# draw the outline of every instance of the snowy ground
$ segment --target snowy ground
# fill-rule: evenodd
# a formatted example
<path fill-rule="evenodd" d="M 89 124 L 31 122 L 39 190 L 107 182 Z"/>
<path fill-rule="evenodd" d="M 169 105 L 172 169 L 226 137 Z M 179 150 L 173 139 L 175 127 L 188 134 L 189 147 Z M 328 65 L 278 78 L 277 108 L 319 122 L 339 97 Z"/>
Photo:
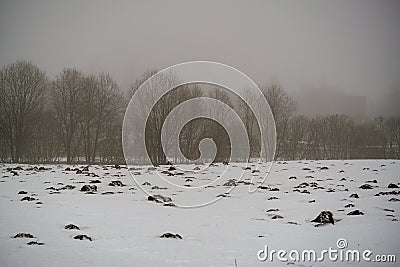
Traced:
<path fill-rule="evenodd" d="M 65 171 L 67 165 L 46 165 L 50 170 L 31 169 L 32 165 L 20 165 L 23 170 L 9 170 L 18 166 L 14 164 L 3 164 L 0 168 L 0 266 L 226 266 L 242 266 L 341 266 L 345 265 L 360 266 L 396 266 L 400 260 L 400 197 L 398 188 L 387 188 L 392 183 L 392 187 L 400 186 L 400 161 L 386 160 L 371 160 L 349 161 L 336 161 L 275 162 L 263 188 L 249 195 L 247 184 L 241 183 L 230 193 L 214 204 L 194 209 L 185 209 L 168 206 L 148 200 L 146 195 L 134 182 L 127 169 L 116 169 L 109 166 L 90 166 L 89 173 L 76 174 L 76 171 Z M 267 245 L 270 250 L 310 250 L 321 251 L 330 247 L 337 249 L 336 241 L 340 238 L 347 239 L 348 249 L 369 250 L 373 252 L 371 258 L 378 254 L 396 255 L 397 263 L 335 262 L 326 259 L 322 262 L 296 261 L 281 262 L 277 260 L 261 262 L 256 253 Z M 172 202 L 182 201 L 183 191 L 159 184 L 154 171 L 139 168 L 135 171 L 141 184 L 147 181 L 152 185 L 144 185 L 150 193 L 172 198 Z M 176 177 L 188 186 L 211 179 L 225 167 L 220 164 L 196 175 Z M 323 209 L 333 212 L 336 223 L 317 227 L 311 222 Z M 196 192 L 214 199 L 224 187 L 221 180 L 214 187 L 200 188 Z M 80 191 L 84 184 L 97 186 L 97 192 L 90 194 Z M 229 174 L 235 179 L 235 174 L 242 172 L 242 166 L 231 164 Z M 245 182 L 251 177 L 265 174 L 266 169 L 261 168 L 259 172 L 246 171 Z M 180 234 L 183 239 L 160 238 L 161 234 L 170 232 Z M 31 233 L 35 238 L 12 238 L 19 233 Z M 87 235 L 93 241 L 73 239 L 78 235 Z M 110 181 L 121 181 L 125 186 L 109 186 Z M 346 215 L 353 210 L 360 210 L 365 215 Z M 70 223 L 81 229 L 68 230 L 63 228 Z M 31 241 L 37 241 L 43 245 L 27 245 Z M 368 183 L 373 189 L 359 188 Z M 90 184 L 90 180 L 99 180 L 100 183 Z M 349 198 L 355 192 L 360 198 Z M 61 189 L 68 184 L 76 187 Z M 161 166 L 158 170 L 165 170 L 169 166 Z M 78 168 L 82 170 L 84 166 L 68 166 Z M 157 185 L 162 189 L 150 189 Z M 25 196 L 32 199 L 21 201 Z M 392 192 L 377 196 L 381 192 Z"/>

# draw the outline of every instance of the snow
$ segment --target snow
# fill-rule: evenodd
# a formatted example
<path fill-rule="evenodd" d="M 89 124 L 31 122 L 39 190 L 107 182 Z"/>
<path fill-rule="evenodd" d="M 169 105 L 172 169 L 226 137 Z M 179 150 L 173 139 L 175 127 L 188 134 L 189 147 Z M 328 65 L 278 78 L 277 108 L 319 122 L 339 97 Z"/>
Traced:
<path fill-rule="evenodd" d="M 387 201 L 392 198 L 400 198 L 400 195 L 373 196 L 379 192 L 400 191 L 387 186 L 391 183 L 400 185 L 400 161 L 388 160 L 347 160 L 342 161 L 325 161 L 275 162 L 264 184 L 279 191 L 260 189 L 251 195 L 248 191 L 248 185 L 240 184 L 219 201 L 203 207 L 190 209 L 164 206 L 160 203 L 147 200 L 148 195 L 144 193 L 131 177 L 127 169 L 116 169 L 109 166 L 90 166 L 88 170 L 100 176 L 95 177 L 64 171 L 67 165 L 46 165 L 47 171 L 26 171 L 34 165 L 20 165 L 24 170 L 17 170 L 18 176 L 14 176 L 7 168 L 15 168 L 17 164 L 2 164 L 0 170 L 0 266 L 224 266 L 239 266 L 311 266 L 365 266 L 366 262 L 301 262 L 259 261 L 256 253 L 267 245 L 270 249 L 299 250 L 312 249 L 319 251 L 331 247 L 336 248 L 336 242 L 340 237 L 347 240 L 349 249 L 370 250 L 375 254 L 393 254 L 400 261 L 400 250 L 399 211 L 400 202 Z M 199 187 L 188 193 L 184 188 L 176 188 L 167 183 L 162 183 L 155 172 L 138 166 L 135 171 L 141 174 L 136 176 L 140 185 L 145 181 L 151 182 L 151 186 L 142 186 L 150 193 L 173 198 L 174 203 L 186 203 L 192 200 L 190 193 L 211 199 L 230 188 L 221 185 L 226 181 L 220 180 L 214 183 L 215 187 Z M 186 181 L 185 176 L 171 176 L 172 180 L 196 186 L 215 179 L 227 167 L 220 164 L 195 174 L 189 174 L 193 181 Z M 330 210 L 337 222 L 318 227 L 311 221 L 323 210 Z M 229 164 L 226 177 L 238 180 L 244 165 Z M 97 179 L 101 181 L 95 194 L 86 194 L 80 191 L 81 186 Z M 295 187 L 304 182 L 315 182 L 322 188 L 318 189 L 308 186 L 298 189 L 302 192 L 305 188 L 310 194 L 297 192 Z M 263 176 L 267 171 L 267 166 L 259 168 L 260 173 L 245 172 L 244 180 L 249 181 L 254 176 Z M 166 239 L 159 236 L 168 232 L 180 234 L 184 239 Z M 66 185 L 75 185 L 73 190 L 54 191 L 45 189 L 50 187 L 60 188 Z M 35 238 L 11 238 L 19 233 L 31 233 Z M 77 234 L 87 234 L 93 241 L 73 239 Z M 81 230 L 65 230 L 64 226 L 71 223 L 79 226 Z M 362 211 L 365 215 L 351 216 L 346 214 L 356 209 Z M 126 186 L 112 187 L 109 182 L 119 180 Z M 36 201 L 19 201 L 26 196 L 33 196 Z M 44 243 L 44 245 L 26 245 L 33 240 Z M 365 183 L 372 185 L 373 189 L 359 189 Z M 359 199 L 348 197 L 353 193 L 358 193 Z M 150 189 L 155 185 L 168 189 Z M 272 219 L 273 215 L 281 215 L 282 219 Z M 169 166 L 160 166 L 158 170 L 166 170 Z M 353 202 L 354 208 L 343 208 Z M 17 194 L 23 190 L 29 194 Z M 267 212 L 270 208 L 280 210 Z M 325 165 L 329 170 L 320 170 Z M 267 200 L 273 196 L 279 199 Z M 335 192 L 327 192 L 331 187 Z M 107 195 L 103 192 L 115 192 Z M 376 179 L 377 183 L 368 182 Z M 293 175 L 297 179 L 289 179 Z"/>

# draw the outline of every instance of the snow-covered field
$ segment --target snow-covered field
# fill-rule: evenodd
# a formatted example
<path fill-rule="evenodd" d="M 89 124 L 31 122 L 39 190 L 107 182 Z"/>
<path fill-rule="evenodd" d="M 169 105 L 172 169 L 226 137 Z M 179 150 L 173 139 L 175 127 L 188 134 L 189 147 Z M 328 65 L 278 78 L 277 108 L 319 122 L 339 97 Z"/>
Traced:
<path fill-rule="evenodd" d="M 217 266 L 236 266 L 256 266 L 340 266 L 348 264 L 354 266 L 384 266 L 389 263 L 330 261 L 327 257 L 324 262 L 294 261 L 282 262 L 277 259 L 260 261 L 256 254 L 267 245 L 269 250 L 310 250 L 321 251 L 330 248 L 337 249 L 337 239 L 344 238 L 348 242 L 347 249 L 369 250 L 373 252 L 371 258 L 378 254 L 395 255 L 397 262 L 388 265 L 396 266 L 400 260 L 400 193 L 400 161 L 385 160 L 275 162 L 263 188 L 252 194 L 248 194 L 248 185 L 241 183 L 218 202 L 200 208 L 190 209 L 179 208 L 148 200 L 148 196 L 139 188 L 125 168 L 119 169 L 109 166 L 90 166 L 88 172 L 64 171 L 68 167 L 81 169 L 85 166 L 43 165 L 50 170 L 33 169 L 33 165 L 2 164 L 0 170 L 0 266 Z M 184 191 L 160 184 L 155 173 L 144 168 L 134 170 L 140 183 L 150 182 L 144 188 L 152 194 L 172 198 L 172 203 L 181 200 Z M 197 174 L 177 177 L 189 186 L 205 180 L 211 179 L 225 167 L 221 163 Z M 323 210 L 331 211 L 336 222 L 318 227 L 311 221 Z M 222 180 L 213 187 L 200 188 L 195 192 L 215 198 L 224 187 Z M 243 169 L 241 165 L 231 163 L 228 174 L 233 180 Z M 267 170 L 261 167 L 259 173 L 246 170 L 245 182 L 253 176 L 264 175 Z M 83 185 L 97 185 L 97 191 L 92 193 L 80 191 Z M 164 233 L 179 234 L 182 238 L 159 238 Z M 20 233 L 30 234 L 34 237 L 13 238 Z M 121 181 L 124 186 L 110 186 L 111 181 Z M 347 215 L 357 209 L 364 215 Z M 69 224 L 75 225 L 80 229 L 64 229 Z M 85 235 L 93 240 L 75 238 L 80 235 Z M 169 166 L 160 166 L 158 170 L 166 170 Z M 356 193 L 359 198 L 349 197 Z M 18 166 L 23 169 L 10 170 Z M 39 243 L 29 245 L 32 240 Z"/>

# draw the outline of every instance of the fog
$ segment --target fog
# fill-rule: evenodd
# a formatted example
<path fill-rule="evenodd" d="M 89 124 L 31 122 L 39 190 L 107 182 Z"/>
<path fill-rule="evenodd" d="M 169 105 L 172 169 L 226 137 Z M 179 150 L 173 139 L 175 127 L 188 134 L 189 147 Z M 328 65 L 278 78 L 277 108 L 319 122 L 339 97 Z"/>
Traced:
<path fill-rule="evenodd" d="M 337 95 L 365 97 L 365 110 L 367 117 L 400 114 L 400 57 L 399 49 L 400 39 L 400 1 L 196 1 L 54 1 L 50 0 L 36 1 L 11 1 L 0 2 L 0 67 L 21 59 L 30 60 L 44 70 L 52 78 L 65 67 L 75 67 L 86 72 L 109 72 L 124 90 L 148 69 L 160 69 L 182 62 L 196 60 L 210 60 L 228 64 L 246 73 L 260 86 L 278 83 L 299 101 L 301 109 L 319 101 L 317 95 L 311 94 L 305 98 L 303 93 L 312 90 L 320 92 L 333 92 Z M 307 112 L 317 113 L 325 111 L 323 106 Z M 334 108 L 341 109 L 340 103 L 330 103 Z"/>

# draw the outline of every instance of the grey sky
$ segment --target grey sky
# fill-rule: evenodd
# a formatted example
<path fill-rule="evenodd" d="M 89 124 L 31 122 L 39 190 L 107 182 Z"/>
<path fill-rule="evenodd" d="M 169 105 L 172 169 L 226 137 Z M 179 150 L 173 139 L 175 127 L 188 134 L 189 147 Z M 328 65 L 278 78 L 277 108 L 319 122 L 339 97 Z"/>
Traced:
<path fill-rule="evenodd" d="M 193 60 L 208 60 L 226 63 L 246 73 L 260 85 L 278 82 L 291 93 L 306 88 L 331 88 L 355 95 L 366 95 L 372 102 L 369 112 L 378 113 L 390 98 L 393 103 L 394 89 L 400 89 L 400 1 L 234 1 L 56 1 L 52 0 L 34 1 L 2 1 L 0 5 L 0 65 L 2 66 L 20 59 L 30 60 L 46 71 L 51 78 L 65 67 L 75 67 L 86 72 L 109 72 L 122 88 L 126 88 L 148 68 L 160 69 L 181 62 Z"/>

